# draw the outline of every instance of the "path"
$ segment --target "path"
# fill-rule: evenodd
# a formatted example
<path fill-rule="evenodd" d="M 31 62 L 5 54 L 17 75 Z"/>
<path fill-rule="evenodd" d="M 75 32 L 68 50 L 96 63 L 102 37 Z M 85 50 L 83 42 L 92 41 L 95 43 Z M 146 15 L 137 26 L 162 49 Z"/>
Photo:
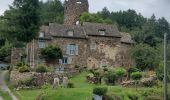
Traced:
<path fill-rule="evenodd" d="M 8 71 L 2 71 L 0 74 L 0 89 L 3 91 L 7 91 L 12 98 L 14 100 L 18 100 L 14 94 L 13 96 L 13 94 L 8 87 L 5 82 L 5 76 Z M 1 97 L 0 99 L 1 100 Z"/>

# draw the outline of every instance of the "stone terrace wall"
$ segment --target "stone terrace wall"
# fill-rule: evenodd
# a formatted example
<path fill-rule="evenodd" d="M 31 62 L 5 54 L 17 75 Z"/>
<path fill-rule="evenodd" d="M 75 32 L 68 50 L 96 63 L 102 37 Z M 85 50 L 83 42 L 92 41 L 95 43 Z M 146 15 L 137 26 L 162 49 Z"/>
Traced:
<path fill-rule="evenodd" d="M 49 73 L 39 73 L 33 72 L 21 73 L 15 70 L 16 71 L 11 71 L 10 78 L 10 82 L 14 85 L 18 85 L 18 82 L 22 80 L 22 81 L 30 79 L 33 79 L 32 84 L 35 86 L 41 86 L 45 84 L 52 84 L 55 77 L 59 77 L 62 81 L 62 77 L 66 75 L 67 77 L 67 74 L 63 74 Z"/>

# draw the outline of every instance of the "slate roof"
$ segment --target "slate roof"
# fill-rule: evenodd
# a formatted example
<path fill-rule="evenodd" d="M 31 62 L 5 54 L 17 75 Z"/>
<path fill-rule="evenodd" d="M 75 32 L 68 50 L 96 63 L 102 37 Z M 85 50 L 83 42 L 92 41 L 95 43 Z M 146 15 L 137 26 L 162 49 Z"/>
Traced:
<path fill-rule="evenodd" d="M 121 32 L 120 33 L 122 37 L 121 38 L 121 42 L 124 43 L 133 44 L 134 42 L 132 39 L 131 35 L 129 33 Z"/>
<path fill-rule="evenodd" d="M 44 33 L 44 37 L 42 38 L 43 37 L 40 38 L 39 36 L 39 39 L 51 39 L 51 35 L 49 33 L 49 27 L 47 26 L 41 26 L 40 28 L 40 32 L 43 32 Z"/>
<path fill-rule="evenodd" d="M 83 26 L 88 36 L 89 35 L 100 36 L 115 37 L 121 37 L 121 36 L 120 32 L 119 32 L 117 27 L 112 25 L 106 24 L 96 23 L 92 23 L 87 22 L 83 23 Z M 99 32 L 99 30 L 104 30 L 105 31 L 105 35 L 101 35 Z"/>
<path fill-rule="evenodd" d="M 112 25 L 96 23 L 92 23 L 86 22 L 84 23 L 82 24 L 84 25 L 64 25 L 62 24 L 50 23 L 49 26 L 43 26 L 40 28 L 40 32 L 44 32 L 45 34 L 44 40 L 45 39 L 51 39 L 53 37 L 71 38 L 80 38 L 85 39 L 89 37 L 87 36 L 95 36 L 108 37 L 112 37 L 121 38 L 121 42 L 124 43 L 126 43 L 131 44 L 135 42 L 132 39 L 130 34 L 128 33 L 123 32 L 119 32 L 117 27 Z M 105 35 L 101 35 L 99 31 L 100 30 L 105 30 Z M 68 33 L 68 31 L 73 31 L 73 36 L 70 36 Z"/>
<path fill-rule="evenodd" d="M 82 27 L 79 25 L 64 25 L 60 24 L 50 23 L 49 28 L 49 32 L 52 36 L 57 37 L 61 37 L 76 38 L 86 38 L 86 37 L 83 27 Z M 69 36 L 68 34 L 68 31 L 73 31 L 73 36 Z"/>

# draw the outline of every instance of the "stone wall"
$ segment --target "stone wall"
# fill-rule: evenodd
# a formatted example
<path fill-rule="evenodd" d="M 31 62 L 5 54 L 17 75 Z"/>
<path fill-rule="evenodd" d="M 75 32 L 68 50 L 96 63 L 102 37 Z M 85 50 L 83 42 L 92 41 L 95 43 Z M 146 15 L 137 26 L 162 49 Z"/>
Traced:
<path fill-rule="evenodd" d="M 41 86 L 45 84 L 52 84 L 55 77 L 57 77 L 61 79 L 61 81 L 63 76 L 67 76 L 67 74 L 63 74 L 49 73 L 38 73 L 34 72 L 20 73 L 18 71 L 14 70 L 15 71 L 11 71 L 10 78 L 10 82 L 14 85 L 18 86 L 18 82 L 20 81 L 24 81 L 29 79 L 33 79 L 32 84 L 35 86 Z"/>
<path fill-rule="evenodd" d="M 87 51 L 88 57 L 86 61 L 87 61 L 87 66 L 91 68 L 97 67 L 101 67 L 106 65 L 107 66 L 111 67 L 115 66 L 116 56 L 117 55 L 119 50 L 120 50 L 120 38 L 108 37 L 95 37 L 91 36 L 90 38 L 89 36 L 88 47 L 88 53 Z M 91 49 L 90 45 L 93 43 L 97 44 L 96 45 L 96 49 Z M 116 62 L 119 63 L 121 62 Z"/>
<path fill-rule="evenodd" d="M 87 41 L 86 39 L 82 39 L 68 38 L 54 38 L 52 41 L 53 44 L 58 46 L 62 49 L 63 53 L 63 55 L 70 58 L 71 59 L 71 63 L 69 64 L 65 64 L 61 65 L 61 64 L 58 66 L 63 66 L 67 68 L 69 67 L 70 68 L 75 67 L 73 66 L 78 65 L 82 67 L 87 67 L 86 64 L 87 66 L 86 60 L 88 55 L 87 54 L 87 45 L 88 47 Z M 79 50 L 78 49 L 78 54 L 76 55 L 68 55 L 66 52 L 67 48 L 67 44 L 68 46 L 69 44 L 73 44 L 77 45 Z"/>
<path fill-rule="evenodd" d="M 82 13 L 87 12 L 88 12 L 89 4 L 88 5 L 88 0 L 67 0 L 69 1 L 65 1 L 65 8 L 64 12 L 65 10 L 64 14 L 65 16 L 64 20 L 64 24 L 71 25 L 75 25 L 78 20 L 79 22 L 79 19 Z"/>

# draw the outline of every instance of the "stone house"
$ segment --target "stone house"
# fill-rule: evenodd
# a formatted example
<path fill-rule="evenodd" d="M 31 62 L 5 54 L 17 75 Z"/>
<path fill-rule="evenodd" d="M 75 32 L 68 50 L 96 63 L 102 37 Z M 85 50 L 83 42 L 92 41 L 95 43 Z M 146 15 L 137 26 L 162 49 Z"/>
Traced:
<path fill-rule="evenodd" d="M 51 66 L 57 67 L 68 68 L 74 67 L 75 65 L 79 65 L 79 66 L 91 68 L 102 67 L 113 67 L 111 66 L 118 67 L 123 66 L 128 67 L 133 65 L 133 62 L 128 53 L 130 48 L 133 43 L 133 41 L 131 38 L 130 34 L 121 32 L 120 33 L 117 27 L 117 26 L 107 24 L 95 23 L 84 22 L 83 24 L 79 24 L 79 18 L 83 12 L 87 12 L 89 7 L 88 2 L 87 0 L 66 0 L 65 3 L 65 15 L 64 24 L 49 23 L 49 25 L 47 26 L 43 26 L 40 28 L 39 37 L 31 42 L 30 44 L 29 42 L 27 54 L 28 54 L 28 59 L 27 59 L 31 66 L 36 66 L 37 64 L 46 63 L 41 57 L 40 54 L 41 49 L 46 47 L 50 45 L 55 45 L 59 46 L 62 50 L 64 55 L 63 59 L 60 59 L 58 64 L 58 61 L 54 62 Z M 16 58 L 14 57 L 13 56 L 12 61 Z M 12 63 L 15 64 L 15 62 Z"/>

